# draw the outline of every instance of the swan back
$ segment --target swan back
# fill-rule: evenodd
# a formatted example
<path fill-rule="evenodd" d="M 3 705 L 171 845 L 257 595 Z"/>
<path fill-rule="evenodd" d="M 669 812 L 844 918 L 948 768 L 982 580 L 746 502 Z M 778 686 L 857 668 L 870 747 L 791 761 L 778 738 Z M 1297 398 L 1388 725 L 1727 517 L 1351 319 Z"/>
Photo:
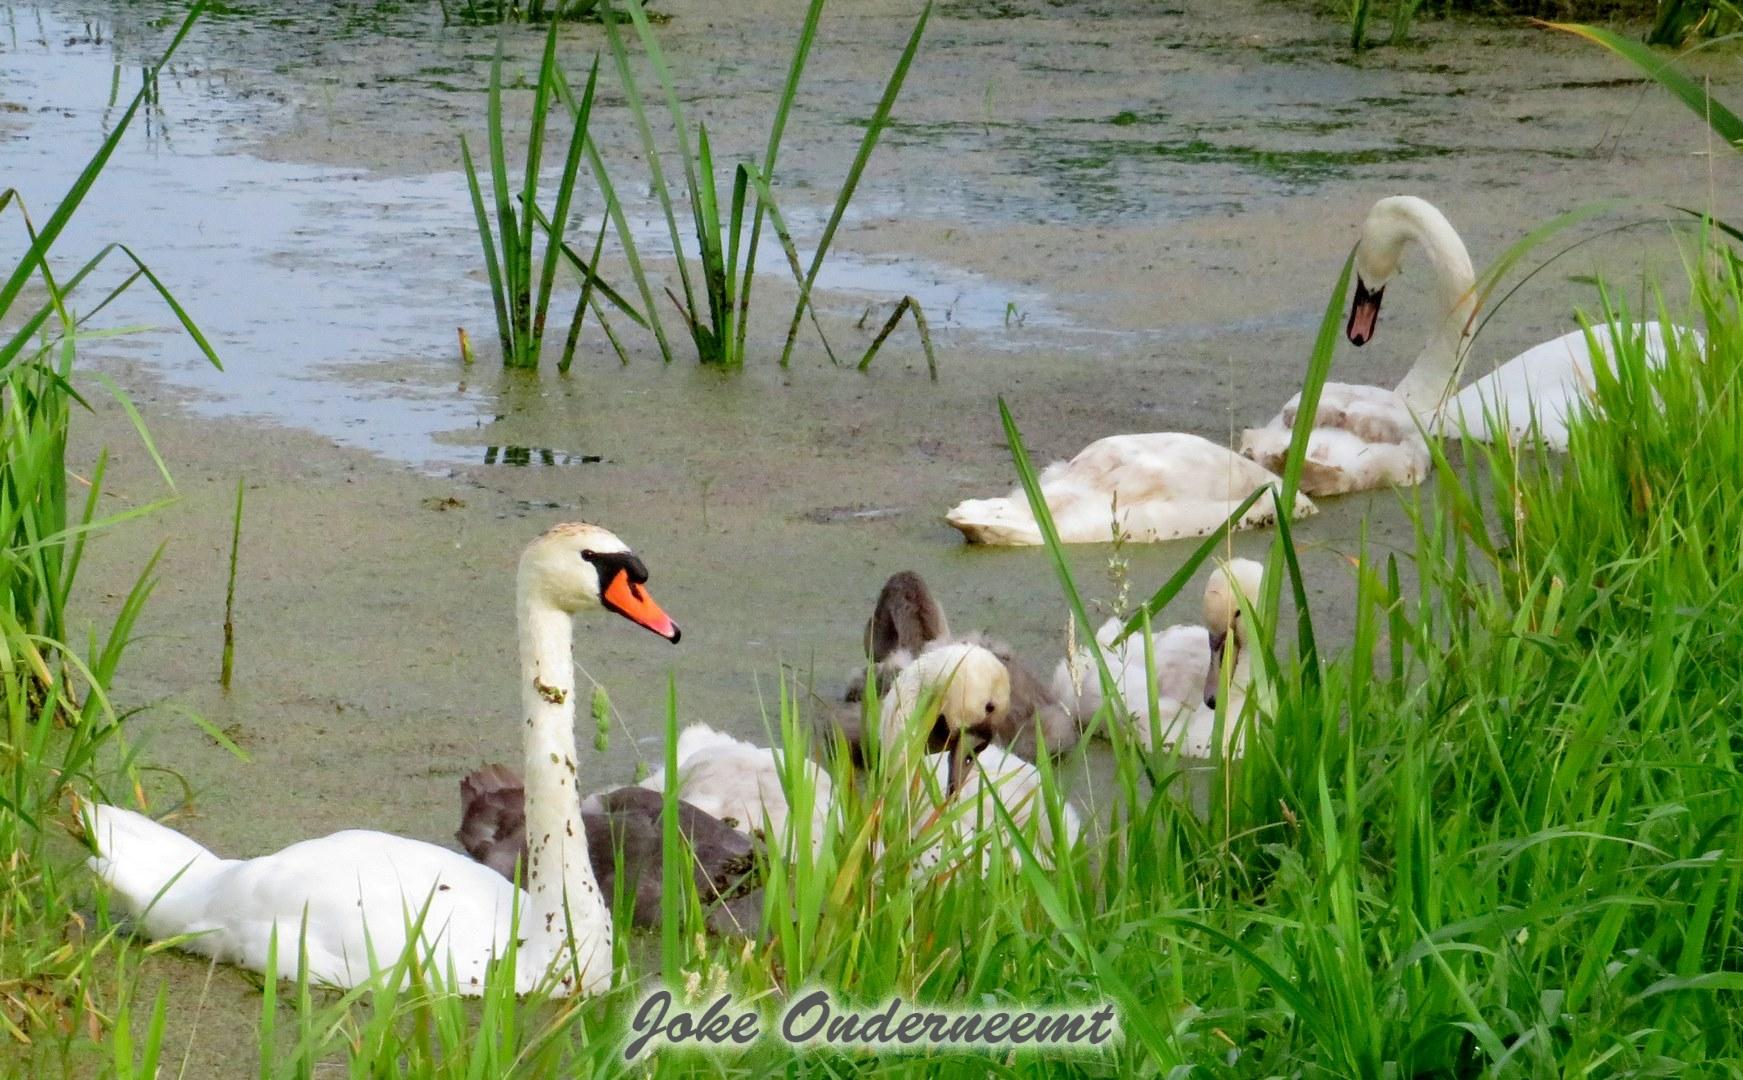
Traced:
<path fill-rule="evenodd" d="M 1233 451 L 1193 434 L 1169 432 L 1110 436 L 1091 443 L 1070 461 L 1052 464 L 1038 476 L 1041 491 L 1062 543 L 1109 542 L 1117 532 L 1135 542 L 1151 542 L 1205 535 L 1221 527 L 1237 505 L 1256 489 L 1281 483 L 1275 474 Z M 967 500 L 952 509 L 946 520 L 971 542 L 1013 545 L 1041 544 L 1040 532 L 1021 487 L 1002 499 Z M 1261 498 L 1240 517 L 1237 527 L 1250 529 L 1276 520 L 1272 500 Z M 1307 497 L 1297 494 L 1293 512 L 1299 518 L 1315 512 Z"/>

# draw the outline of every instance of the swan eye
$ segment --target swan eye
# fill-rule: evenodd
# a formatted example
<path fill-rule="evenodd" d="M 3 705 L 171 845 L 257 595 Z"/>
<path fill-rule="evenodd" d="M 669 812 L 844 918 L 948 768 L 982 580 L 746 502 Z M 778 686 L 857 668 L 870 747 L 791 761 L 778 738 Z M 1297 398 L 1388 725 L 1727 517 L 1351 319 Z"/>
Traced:
<path fill-rule="evenodd" d="M 584 549 L 579 552 L 581 558 L 590 562 L 594 560 L 597 554 L 591 549 Z"/>

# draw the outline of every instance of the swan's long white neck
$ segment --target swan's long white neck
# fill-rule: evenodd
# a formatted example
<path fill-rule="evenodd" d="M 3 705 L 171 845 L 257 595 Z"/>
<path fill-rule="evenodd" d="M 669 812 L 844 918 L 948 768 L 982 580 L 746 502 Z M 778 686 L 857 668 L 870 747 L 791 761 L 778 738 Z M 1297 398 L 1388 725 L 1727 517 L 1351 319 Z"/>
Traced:
<path fill-rule="evenodd" d="M 1425 201 L 1402 200 L 1396 211 L 1406 237 L 1417 241 L 1426 254 L 1436 283 L 1437 315 L 1427 341 L 1412 367 L 1394 390 L 1414 412 L 1425 418 L 1435 415 L 1456 390 L 1468 351 L 1476 306 L 1475 277 L 1468 251 L 1454 228 L 1441 213 Z"/>
<path fill-rule="evenodd" d="M 519 935 L 525 942 L 518 961 L 518 981 L 537 980 L 556 962 L 561 986 L 571 991 L 608 988 L 612 969 L 612 920 L 608 902 L 594 878 L 580 812 L 574 730 L 575 698 L 571 615 L 539 597 L 523 567 L 517 595 L 521 666 L 521 689 L 525 719 L 525 824 L 528 854 Z M 573 933 L 574 968 L 567 949 Z"/>

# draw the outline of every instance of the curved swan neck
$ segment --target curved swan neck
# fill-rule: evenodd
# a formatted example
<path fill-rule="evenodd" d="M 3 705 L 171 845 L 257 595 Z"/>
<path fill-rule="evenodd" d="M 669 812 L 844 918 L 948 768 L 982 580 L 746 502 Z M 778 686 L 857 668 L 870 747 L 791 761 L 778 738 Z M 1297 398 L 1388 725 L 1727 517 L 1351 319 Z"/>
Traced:
<path fill-rule="evenodd" d="M 521 692 L 525 718 L 524 747 L 525 824 L 528 853 L 519 932 L 526 945 L 519 960 L 520 978 L 538 980 L 555 960 L 563 987 L 576 991 L 567 948 L 572 931 L 576 958 L 585 988 L 608 985 L 611 970 L 612 930 L 610 909 L 594 877 L 581 818 L 577 779 L 577 754 L 574 733 L 575 698 L 571 615 L 540 599 L 523 570 L 517 597 L 520 636 Z"/>
<path fill-rule="evenodd" d="M 1455 229 L 1440 211 L 1421 199 L 1400 200 L 1396 210 L 1406 236 L 1422 246 L 1436 283 L 1437 315 L 1429 336 L 1418 358 L 1394 390 L 1412 410 L 1425 417 L 1436 414 L 1455 390 L 1468 352 L 1476 307 L 1475 277 L 1468 251 Z"/>

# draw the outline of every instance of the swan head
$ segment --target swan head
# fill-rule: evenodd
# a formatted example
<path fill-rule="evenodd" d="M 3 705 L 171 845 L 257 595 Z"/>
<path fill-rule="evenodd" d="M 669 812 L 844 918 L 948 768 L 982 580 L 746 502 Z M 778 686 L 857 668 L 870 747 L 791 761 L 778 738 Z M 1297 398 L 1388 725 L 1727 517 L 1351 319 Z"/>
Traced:
<path fill-rule="evenodd" d="M 886 748 L 901 738 L 910 725 L 927 724 L 926 749 L 930 752 L 947 752 L 950 756 L 949 788 L 953 792 L 959 788 L 965 774 L 966 759 L 976 755 L 990 744 L 996 731 L 1005 723 L 1010 705 L 1010 672 L 992 651 L 975 644 L 949 643 L 925 651 L 897 677 L 881 710 L 881 728 Z M 914 715 L 922 698 L 930 696 L 934 711 L 928 719 Z"/>
<path fill-rule="evenodd" d="M 1364 218 L 1354 254 L 1356 287 L 1345 335 L 1352 344 L 1362 346 L 1374 336 L 1385 285 L 1399 270 L 1405 245 L 1414 240 L 1424 245 L 1455 300 L 1468 290 L 1473 278 L 1468 254 L 1456 231 L 1437 207 L 1419 197 L 1402 195 L 1383 198 L 1375 203 Z"/>
<path fill-rule="evenodd" d="M 1249 631 L 1241 611 L 1243 599 L 1250 609 L 1258 600 L 1263 586 L 1263 565 L 1253 560 L 1241 558 L 1217 566 L 1206 586 L 1203 613 L 1210 640 L 1211 660 L 1205 687 L 1205 704 L 1214 708 L 1220 684 L 1224 653 L 1232 650 L 1236 661 L 1249 642 Z"/>
<path fill-rule="evenodd" d="M 519 564 L 519 585 L 523 596 L 570 615 L 603 607 L 675 643 L 681 638 L 679 628 L 655 601 L 645 586 L 649 576 L 645 565 L 621 539 L 607 530 L 582 522 L 554 526 L 526 547 Z"/>

